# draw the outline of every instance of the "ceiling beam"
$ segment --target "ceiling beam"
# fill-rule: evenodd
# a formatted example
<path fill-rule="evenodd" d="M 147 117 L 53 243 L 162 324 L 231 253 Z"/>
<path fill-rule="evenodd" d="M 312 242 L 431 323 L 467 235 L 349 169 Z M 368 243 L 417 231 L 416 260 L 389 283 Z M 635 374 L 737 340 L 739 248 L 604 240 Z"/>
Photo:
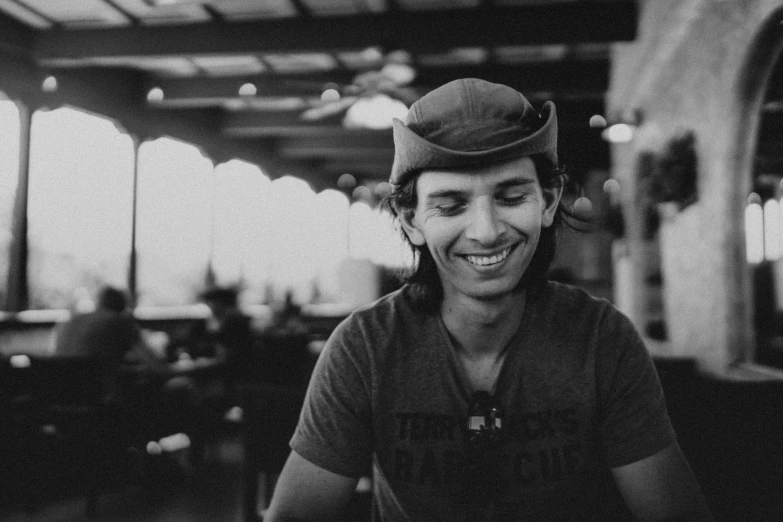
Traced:
<path fill-rule="evenodd" d="M 508 85 L 525 93 L 546 92 L 585 94 L 603 94 L 608 88 L 609 60 L 566 60 L 557 62 L 535 63 L 520 65 L 486 64 L 470 66 L 418 67 L 417 78 L 412 86 L 422 95 L 434 88 L 456 79 L 470 77 Z M 149 79 L 148 88 L 158 87 L 163 90 L 165 98 L 156 104 L 161 106 L 204 105 L 218 105 L 231 100 L 240 100 L 239 88 L 246 83 L 252 83 L 257 89 L 256 97 L 285 97 L 318 98 L 328 84 L 350 85 L 357 71 L 341 69 L 333 71 L 308 74 L 272 74 L 232 77 L 165 78 Z"/>
<path fill-rule="evenodd" d="M 391 166 L 394 154 L 393 148 L 381 148 L 347 147 L 343 148 L 323 147 L 316 147 L 305 143 L 295 145 L 291 145 L 277 148 L 277 152 L 282 158 L 301 159 L 337 159 L 342 160 L 351 159 L 359 161 L 370 161 L 374 162 L 385 161 Z"/>
<path fill-rule="evenodd" d="M 235 138 L 261 138 L 270 137 L 315 138 L 343 136 L 349 141 L 370 131 L 345 129 L 341 124 L 340 116 L 314 121 L 303 121 L 297 111 L 239 111 L 224 113 L 221 129 L 224 136 Z M 590 116 L 604 113 L 604 102 L 602 97 L 563 99 L 555 97 L 554 101 L 557 109 L 560 128 L 565 129 L 570 127 L 587 128 Z"/>
<path fill-rule="evenodd" d="M 367 130 L 363 131 L 349 130 L 322 136 L 306 138 L 288 137 L 276 139 L 275 144 L 278 150 L 283 149 L 297 149 L 310 147 L 316 149 L 339 149 L 343 150 L 354 149 L 393 150 L 394 144 L 391 130 Z"/>
<path fill-rule="evenodd" d="M 347 173 L 384 180 L 388 180 L 391 170 L 392 162 L 387 159 L 375 161 L 372 157 L 359 160 L 341 159 L 331 159 L 326 161 L 321 165 L 321 169 L 325 174 L 330 175 L 336 179 L 340 174 Z"/>
<path fill-rule="evenodd" d="M 348 132 L 342 126 L 338 117 L 314 121 L 305 121 L 300 118 L 298 113 L 290 111 L 280 112 L 254 111 L 242 111 L 224 114 L 221 133 L 225 136 L 233 138 L 257 138 L 283 136 L 292 136 L 307 137 L 332 135 L 336 133 Z"/>
<path fill-rule="evenodd" d="M 177 26 L 144 26 L 117 28 L 53 30 L 36 34 L 32 49 L 34 58 L 43 65 L 55 65 L 60 61 L 88 58 L 179 56 L 205 54 L 291 52 L 332 52 L 340 50 L 354 50 L 379 45 L 403 48 L 413 53 L 439 51 L 468 46 L 492 47 L 506 45 L 630 41 L 636 37 L 638 9 L 635 1 L 593 1 L 538 4 L 509 7 L 408 12 L 404 11 L 334 17 L 296 17 L 284 19 L 223 23 L 202 23 Z"/>
<path fill-rule="evenodd" d="M 258 165 L 273 178 L 288 174 L 303 176 L 313 176 L 312 161 L 294 161 L 280 157 L 273 150 L 259 147 L 252 143 L 221 136 L 219 130 L 222 124 L 222 113 L 216 110 L 182 111 L 163 111 L 151 109 L 140 99 L 138 86 L 141 81 L 139 74 L 132 71 L 117 70 L 111 75 L 102 74 L 98 71 L 71 71 L 58 74 L 58 88 L 56 92 L 45 93 L 40 90 L 41 72 L 33 64 L 22 59 L 13 59 L 0 53 L 0 89 L 13 99 L 19 100 L 32 111 L 44 106 L 52 109 L 65 105 L 77 107 L 114 120 L 126 131 L 142 140 L 170 136 L 192 143 L 201 148 L 215 163 L 239 158 Z"/>
<path fill-rule="evenodd" d="M 154 86 L 162 89 L 165 95 L 165 101 L 198 98 L 219 100 L 234 99 L 240 99 L 238 88 L 247 83 L 253 83 L 257 90 L 257 96 L 262 97 L 319 97 L 325 88 L 326 83 L 350 84 L 357 72 L 344 69 L 327 72 L 317 72 L 305 74 L 264 74 L 244 76 L 237 76 L 178 78 L 150 78 L 148 84 L 150 88 Z"/>
<path fill-rule="evenodd" d="M 20 56 L 29 57 L 33 42 L 33 30 L 14 19 L 0 13 L 0 53 L 10 56 Z"/>
<path fill-rule="evenodd" d="M 571 59 L 514 65 L 494 64 L 468 65 L 445 67 L 420 68 L 415 83 L 436 87 L 457 79 L 470 77 L 483 79 L 492 82 L 507 85 L 526 94 L 538 92 L 556 92 L 560 94 L 604 93 L 608 89 L 609 81 L 610 64 L 608 59 L 587 60 Z"/>

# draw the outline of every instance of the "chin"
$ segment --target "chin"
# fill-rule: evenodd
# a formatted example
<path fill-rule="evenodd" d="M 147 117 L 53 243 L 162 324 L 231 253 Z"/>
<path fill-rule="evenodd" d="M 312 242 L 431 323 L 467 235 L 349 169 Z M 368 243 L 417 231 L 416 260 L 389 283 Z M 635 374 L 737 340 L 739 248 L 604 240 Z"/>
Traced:
<path fill-rule="evenodd" d="M 505 283 L 492 281 L 493 284 L 479 285 L 479 287 L 465 293 L 475 299 L 482 301 L 494 301 L 511 295 L 522 289 L 521 278 L 518 280 Z"/>

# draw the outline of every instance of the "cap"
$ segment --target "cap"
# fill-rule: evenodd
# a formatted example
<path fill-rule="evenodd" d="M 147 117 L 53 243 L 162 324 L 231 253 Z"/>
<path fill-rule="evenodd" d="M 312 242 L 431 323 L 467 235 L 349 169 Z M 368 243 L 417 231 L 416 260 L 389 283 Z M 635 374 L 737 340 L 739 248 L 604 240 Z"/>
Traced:
<path fill-rule="evenodd" d="M 544 104 L 540 116 L 524 96 L 510 87 L 473 78 L 466 78 L 450 82 L 430 92 L 418 100 L 410 107 L 405 122 L 393 119 L 393 130 L 395 153 L 390 179 L 391 185 L 401 184 L 409 174 L 425 168 L 446 168 L 494 162 L 542 153 L 557 165 L 557 120 L 554 102 L 549 101 Z"/>

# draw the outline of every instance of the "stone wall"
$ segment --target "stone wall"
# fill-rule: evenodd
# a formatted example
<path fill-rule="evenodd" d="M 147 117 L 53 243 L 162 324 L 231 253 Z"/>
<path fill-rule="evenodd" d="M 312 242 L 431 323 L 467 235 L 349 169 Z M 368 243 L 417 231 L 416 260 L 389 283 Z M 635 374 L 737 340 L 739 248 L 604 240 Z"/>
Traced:
<path fill-rule="evenodd" d="M 668 332 L 668 355 L 695 356 L 705 370 L 721 372 L 734 361 L 752 359 L 753 336 L 749 272 L 745 262 L 743 212 L 751 184 L 751 163 L 762 96 L 771 64 L 780 49 L 774 38 L 769 36 L 782 17 L 780 1 L 764 0 L 640 0 L 640 29 L 635 42 L 615 45 L 607 109 L 609 118 L 639 110 L 643 119 L 632 142 L 613 146 L 612 176 L 621 181 L 628 232 L 627 237 L 632 268 L 630 299 L 626 312 L 639 327 L 647 317 L 644 277 L 650 265 L 644 253 L 647 241 L 642 238 L 639 202 L 638 158 L 645 152 L 661 153 L 668 141 L 686 131 L 693 131 L 696 140 L 698 201 L 681 210 L 670 206 L 663 216 L 656 241 L 660 247 L 664 315 Z"/>

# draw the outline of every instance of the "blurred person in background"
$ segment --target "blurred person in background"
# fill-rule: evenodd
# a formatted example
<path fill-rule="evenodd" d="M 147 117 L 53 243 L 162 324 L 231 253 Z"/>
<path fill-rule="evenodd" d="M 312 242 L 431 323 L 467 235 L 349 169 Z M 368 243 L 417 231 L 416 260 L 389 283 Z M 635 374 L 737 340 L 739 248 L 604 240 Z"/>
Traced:
<path fill-rule="evenodd" d="M 252 338 L 251 318 L 240 310 L 238 303 L 238 293 L 236 289 L 232 288 L 215 287 L 205 291 L 200 298 L 210 307 L 211 315 L 205 324 L 205 338 L 213 347 L 215 355 L 226 360 L 233 372 L 241 371 L 243 356 L 249 348 Z"/>
<path fill-rule="evenodd" d="M 351 499 L 359 478 L 372 469 L 374 516 L 382 521 L 601 520 L 605 481 L 614 481 L 631 514 L 639 520 L 712 520 L 698 484 L 677 442 L 652 360 L 631 322 L 607 301 L 596 299 L 577 287 L 547 280 L 546 274 L 555 252 L 557 227 L 577 217 L 561 200 L 568 179 L 557 158 L 557 121 L 554 103 L 546 102 L 540 115 L 522 94 L 509 87 L 475 79 L 461 79 L 430 92 L 411 106 L 405 122 L 394 120 L 395 157 L 390 180 L 394 188 L 389 204 L 418 260 L 404 287 L 352 313 L 330 336 L 314 371 L 298 426 L 290 443 L 292 451 L 279 479 L 265 521 L 338 520 Z"/>
<path fill-rule="evenodd" d="M 115 461 L 122 476 L 136 478 L 146 473 L 143 456 L 145 444 L 165 434 L 162 421 L 170 416 L 168 393 L 158 386 L 167 379 L 168 369 L 162 348 L 150 344 L 128 308 L 128 298 L 123 290 L 107 285 L 99 290 L 95 307 L 91 311 L 83 299 L 69 320 L 58 325 L 55 330 L 55 357 L 98 360 L 97 375 L 90 373 L 90 379 L 101 384 L 101 406 L 95 410 L 98 417 L 94 435 L 102 441 L 97 447 L 105 451 L 99 456 Z M 123 378 L 123 368 L 134 368 L 128 379 Z M 90 387 L 86 381 L 83 386 Z"/>
<path fill-rule="evenodd" d="M 238 385 L 247 380 L 254 374 L 253 365 L 258 362 L 251 359 L 255 336 L 251 317 L 240 309 L 237 289 L 232 287 L 212 286 L 199 295 L 199 300 L 208 306 L 210 313 L 204 320 L 196 321 L 182 338 L 173 339 L 168 348 L 170 359 L 175 367 L 190 368 L 197 370 L 193 377 L 179 376 L 175 382 L 192 390 L 192 395 L 198 398 L 197 404 L 201 417 L 193 451 L 197 455 L 204 450 L 203 444 L 214 424 L 222 419 L 241 419 L 241 411 L 237 406 L 240 401 Z"/>
<path fill-rule="evenodd" d="M 153 372 L 165 372 L 166 366 L 164 358 L 146 343 L 134 318 L 127 308 L 128 300 L 126 294 L 121 290 L 111 286 L 105 286 L 100 289 L 95 310 L 74 313 L 69 320 L 57 326 L 55 332 L 55 355 L 65 357 L 86 357 L 101 360 L 104 386 L 107 396 L 112 397 L 117 393 L 118 381 L 121 367 L 124 362 L 133 362 Z"/>
<path fill-rule="evenodd" d="M 186 357 L 191 359 L 206 358 L 236 366 L 251 340 L 252 333 L 251 318 L 242 312 L 238 305 L 238 292 L 235 288 L 215 286 L 208 289 L 199 295 L 199 300 L 208 306 L 210 313 L 204 321 L 197 320 L 182 338 L 173 340 L 169 348 L 172 361 Z"/>

